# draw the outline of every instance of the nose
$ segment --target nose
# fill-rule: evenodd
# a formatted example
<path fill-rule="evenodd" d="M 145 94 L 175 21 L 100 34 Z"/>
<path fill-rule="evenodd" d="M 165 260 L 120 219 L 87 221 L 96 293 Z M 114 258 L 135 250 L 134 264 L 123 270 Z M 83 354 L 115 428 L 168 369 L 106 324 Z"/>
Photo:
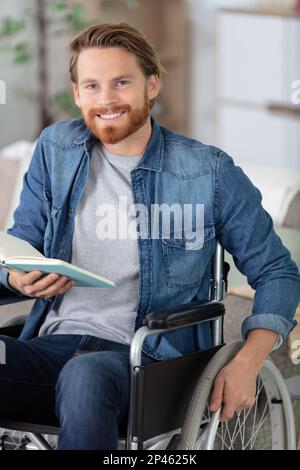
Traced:
<path fill-rule="evenodd" d="M 100 106 L 105 106 L 107 107 L 117 103 L 117 99 L 114 90 L 113 90 L 109 87 L 104 87 L 106 88 L 102 88 L 98 98 L 98 103 L 96 103 Z"/>

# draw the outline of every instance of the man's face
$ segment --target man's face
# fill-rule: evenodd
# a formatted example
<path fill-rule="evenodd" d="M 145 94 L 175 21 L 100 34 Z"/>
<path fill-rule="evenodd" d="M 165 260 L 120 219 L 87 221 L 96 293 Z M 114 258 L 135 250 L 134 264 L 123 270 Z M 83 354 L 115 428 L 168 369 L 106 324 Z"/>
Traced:
<path fill-rule="evenodd" d="M 157 96 L 159 89 L 158 79 L 153 75 L 146 78 L 140 68 L 134 55 L 119 47 L 110 48 L 91 48 L 83 50 L 79 55 L 77 63 L 77 83 L 73 84 L 75 101 L 80 108 L 86 124 L 100 141 L 107 144 L 114 144 L 123 140 L 134 133 L 144 125 L 149 117 L 150 109 L 150 100 Z"/>

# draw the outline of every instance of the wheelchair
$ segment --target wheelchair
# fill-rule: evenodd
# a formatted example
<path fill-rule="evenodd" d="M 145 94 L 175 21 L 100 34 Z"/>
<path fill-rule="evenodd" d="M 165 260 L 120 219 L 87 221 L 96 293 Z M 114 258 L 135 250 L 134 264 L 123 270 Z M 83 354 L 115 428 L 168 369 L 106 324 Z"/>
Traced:
<path fill-rule="evenodd" d="M 227 274 L 230 266 L 224 262 L 224 250 L 218 241 L 212 261 L 210 301 L 198 301 L 149 313 L 144 320 L 144 325 L 136 332 L 131 345 L 130 354 L 131 386 L 127 434 L 119 438 L 119 449 L 136 450 L 252 450 L 260 449 L 289 450 L 296 449 L 296 439 L 295 424 L 291 399 L 284 380 L 279 370 L 268 357 L 258 376 L 255 401 L 251 408 L 236 413 L 230 421 L 220 422 L 220 410 L 214 413 L 210 413 L 209 406 L 214 380 L 220 370 L 233 358 L 243 345 L 241 340 L 224 345 L 223 334 L 223 323 L 225 311 L 223 300 L 227 287 Z M 146 337 L 209 321 L 211 325 L 213 347 L 191 353 L 172 359 L 155 363 L 145 366 L 141 365 L 142 346 Z M 44 421 L 42 415 L 39 423 L 34 423 L 4 420 L 0 419 L 0 427 L 3 431 L 0 440 L 0 448 L 5 449 L 33 449 L 48 450 L 56 448 L 59 425 L 53 409 L 53 418 L 50 422 Z M 24 315 L 2 326 L 1 333 L 17 337 L 21 330 L 24 322 Z M 0 306 L 23 300 L 0 285 Z"/>

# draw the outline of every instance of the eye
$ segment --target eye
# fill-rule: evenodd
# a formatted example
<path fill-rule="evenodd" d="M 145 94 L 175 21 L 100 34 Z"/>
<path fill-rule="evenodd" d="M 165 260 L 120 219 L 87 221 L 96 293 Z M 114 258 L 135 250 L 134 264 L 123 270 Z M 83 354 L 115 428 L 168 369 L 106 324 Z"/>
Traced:
<path fill-rule="evenodd" d="M 124 86 L 129 83 L 128 80 L 119 80 L 117 83 L 117 85 L 122 87 L 123 86 Z"/>
<path fill-rule="evenodd" d="M 94 83 L 90 83 L 92 84 L 89 84 L 85 87 L 88 89 L 92 90 L 96 88 L 98 86 Z"/>

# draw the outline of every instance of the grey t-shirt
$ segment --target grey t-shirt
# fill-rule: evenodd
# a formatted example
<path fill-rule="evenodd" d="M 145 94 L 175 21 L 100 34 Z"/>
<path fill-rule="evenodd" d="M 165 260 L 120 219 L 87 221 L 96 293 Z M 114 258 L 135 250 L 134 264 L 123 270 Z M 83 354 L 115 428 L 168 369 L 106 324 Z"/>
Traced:
<path fill-rule="evenodd" d="M 130 174 L 132 169 L 136 167 L 141 157 L 115 156 L 107 152 L 105 148 L 100 144 L 94 147 L 91 157 L 88 180 L 76 214 L 71 260 L 73 264 L 110 279 L 116 283 L 117 288 L 93 288 L 73 287 L 64 296 L 59 296 L 39 331 L 39 335 L 54 334 L 87 334 L 122 343 L 130 344 L 134 333 L 134 327 L 138 298 L 138 285 L 139 269 L 137 241 L 133 234 L 136 233 L 136 218 L 132 199 Z"/>

